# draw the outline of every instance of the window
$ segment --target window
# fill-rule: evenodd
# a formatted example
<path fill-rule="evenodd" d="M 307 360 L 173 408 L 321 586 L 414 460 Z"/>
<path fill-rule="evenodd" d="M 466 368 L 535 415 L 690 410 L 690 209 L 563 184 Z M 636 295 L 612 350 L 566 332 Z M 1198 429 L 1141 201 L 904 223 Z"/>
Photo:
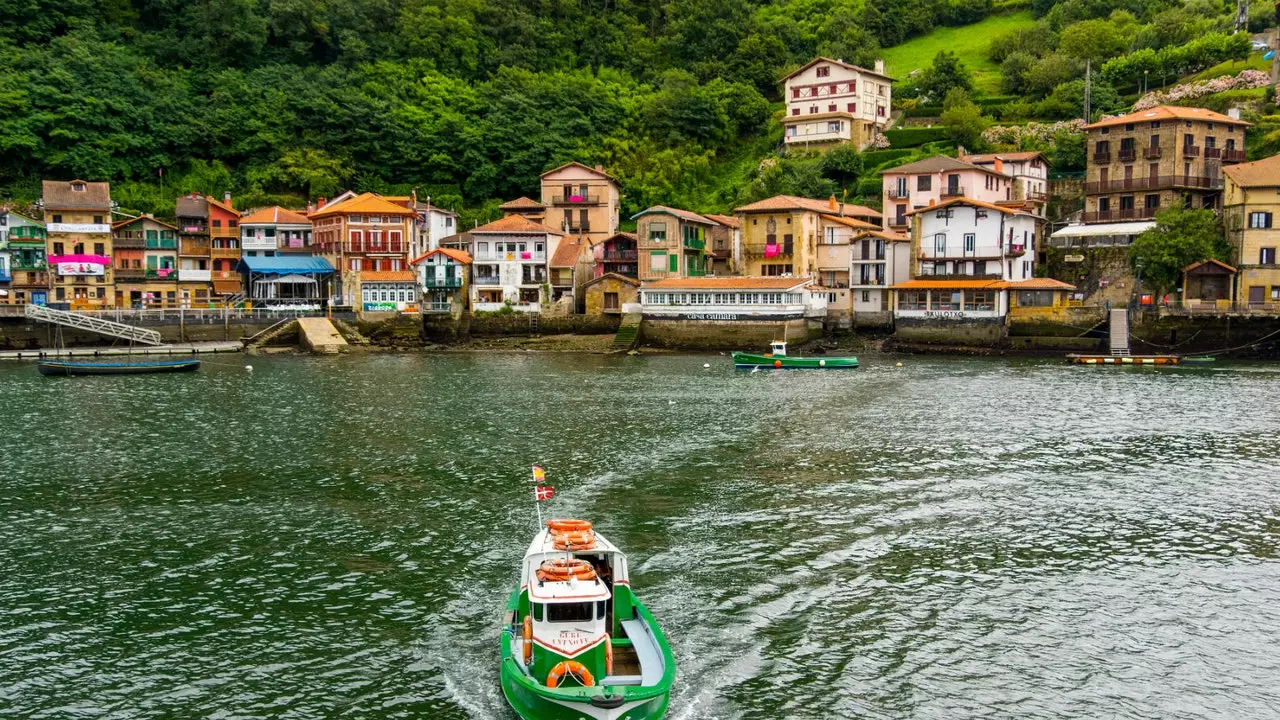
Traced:
<path fill-rule="evenodd" d="M 842 121 L 828 121 L 827 131 L 831 133 L 837 133 L 841 131 L 842 127 Z"/>
<path fill-rule="evenodd" d="M 1264 247 L 1260 249 L 1260 257 L 1259 264 L 1266 265 L 1274 265 L 1276 256 L 1276 248 L 1272 247 Z"/>
<path fill-rule="evenodd" d="M 1149 124 L 1152 129 L 1156 129 L 1160 127 L 1161 123 L 1157 120 L 1158 121 L 1153 121 Z"/>
<path fill-rule="evenodd" d="M 799 116 L 800 112 L 799 108 L 794 108 L 790 111 L 792 116 Z M 791 134 L 794 134 L 794 127 L 789 127 L 788 130 L 791 131 Z"/>
<path fill-rule="evenodd" d="M 667 238 L 666 222 L 650 222 L 648 229 L 648 235 L 650 240 L 654 242 L 665 242 Z"/>
<path fill-rule="evenodd" d="M 995 309 L 995 291 L 985 290 L 978 290 L 976 291 L 965 291 L 964 296 L 964 309 L 974 311 L 990 311 Z"/>
<path fill-rule="evenodd" d="M 877 116 L 882 117 L 886 116 L 885 115 L 885 110 L 886 110 L 884 106 L 877 106 Z"/>
<path fill-rule="evenodd" d="M 1249 214 L 1249 227 L 1252 229 L 1268 229 L 1272 227 L 1272 212 L 1254 212 Z"/>
<path fill-rule="evenodd" d="M 212 222 L 212 227 L 219 228 L 221 227 L 221 220 L 219 219 L 214 219 Z"/>
<path fill-rule="evenodd" d="M 964 235 L 964 248 L 966 253 L 971 253 L 975 252 L 976 235 L 972 233 L 968 233 Z"/>
<path fill-rule="evenodd" d="M 828 112 L 836 112 L 837 110 L 837 105 L 834 103 L 832 103 L 828 105 Z"/>
<path fill-rule="evenodd" d="M 945 255 L 947 242 L 945 233 L 935 234 L 935 253 L 939 255 Z"/>
<path fill-rule="evenodd" d="M 1159 194 L 1149 194 L 1145 196 L 1145 207 L 1149 210 L 1154 210 L 1159 208 Z"/>
<path fill-rule="evenodd" d="M 1135 127 L 1133 123 L 1127 123 L 1125 126 L 1125 131 L 1128 132 L 1134 131 Z"/>
<path fill-rule="evenodd" d="M 816 114 L 818 111 L 818 106 L 816 105 L 812 105 L 809 110 L 810 114 Z"/>
<path fill-rule="evenodd" d="M 848 103 L 846 107 L 848 112 L 852 114 L 856 113 L 856 103 Z"/>
<path fill-rule="evenodd" d="M 797 88 L 792 88 L 792 99 L 799 99 L 800 95 L 800 88 L 796 87 Z"/>
<path fill-rule="evenodd" d="M 829 77 L 830 67 L 828 66 L 820 66 L 816 68 L 816 73 L 815 73 L 817 77 Z"/>
<path fill-rule="evenodd" d="M 105 243 L 94 243 L 94 254 L 99 255 L 105 255 Z"/>
<path fill-rule="evenodd" d="M 931 191 L 931 181 L 932 177 L 927 175 L 917 176 L 917 191 Z"/>
<path fill-rule="evenodd" d="M 58 214 L 54 214 L 52 217 L 52 222 L 55 223 L 62 223 L 62 216 Z"/>
<path fill-rule="evenodd" d="M 652 272 L 659 273 L 665 272 L 668 265 L 667 256 L 666 252 L 654 252 L 650 254 L 650 269 Z"/>
<path fill-rule="evenodd" d="M 233 219 L 228 221 L 228 227 L 233 228 L 239 227 L 238 226 L 238 220 Z"/>

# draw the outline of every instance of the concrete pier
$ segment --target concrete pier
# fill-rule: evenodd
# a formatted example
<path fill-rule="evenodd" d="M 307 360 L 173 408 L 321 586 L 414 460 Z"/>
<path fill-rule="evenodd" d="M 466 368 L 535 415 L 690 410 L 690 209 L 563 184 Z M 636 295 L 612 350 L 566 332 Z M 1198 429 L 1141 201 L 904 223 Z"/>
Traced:
<path fill-rule="evenodd" d="M 39 360 L 54 356 L 71 357 L 142 356 L 179 356 L 199 354 L 240 352 L 243 348 L 242 342 L 237 341 L 229 342 L 204 342 L 135 347 L 131 349 L 127 347 L 87 347 L 63 349 L 59 351 L 51 349 L 35 349 L 0 351 L 0 359 Z"/>
<path fill-rule="evenodd" d="M 298 318 L 298 323 L 302 344 L 311 351 L 318 354 L 336 354 L 348 350 L 348 344 L 332 323 L 327 318 L 317 317 L 315 318 Z"/>

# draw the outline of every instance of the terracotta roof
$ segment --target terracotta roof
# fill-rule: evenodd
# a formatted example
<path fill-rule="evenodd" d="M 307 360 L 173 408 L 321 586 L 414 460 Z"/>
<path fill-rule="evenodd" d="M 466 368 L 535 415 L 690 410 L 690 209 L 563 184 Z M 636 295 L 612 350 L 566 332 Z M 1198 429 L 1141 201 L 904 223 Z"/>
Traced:
<path fill-rule="evenodd" d="M 525 210 L 544 209 L 548 206 L 524 196 L 518 198 L 504 203 L 499 206 L 498 210 Z"/>
<path fill-rule="evenodd" d="M 645 209 L 631 216 L 631 220 L 647 214 L 669 214 L 685 220 L 702 224 L 707 224 L 714 225 L 715 221 L 696 213 L 689 211 L 665 206 L 657 205 Z"/>
<path fill-rule="evenodd" d="M 310 214 L 310 217 L 316 217 L 340 214 L 403 215 L 415 215 L 415 211 L 389 201 L 373 193 L 366 192 L 348 200 L 334 204 L 330 204 Z"/>
<path fill-rule="evenodd" d="M 607 242 L 616 238 L 622 238 L 634 241 L 638 241 L 638 236 L 636 233 L 626 232 L 618 232 L 603 240 L 602 240 L 600 244 Z"/>
<path fill-rule="evenodd" d="M 880 212 L 868 207 L 859 205 L 835 203 L 835 207 L 831 207 L 831 200 L 820 200 L 787 195 L 779 195 L 736 208 L 734 213 L 771 212 L 794 210 L 799 210 L 823 213 L 839 213 L 842 206 L 845 216 L 882 218 Z"/>
<path fill-rule="evenodd" d="M 178 217 L 208 217 L 208 207 L 206 198 L 202 197 L 196 197 L 184 196 L 176 199 L 175 208 L 175 215 Z"/>
<path fill-rule="evenodd" d="M 868 236 L 875 237 L 890 242 L 910 242 L 910 237 L 902 234 L 878 229 L 865 231 L 855 234 L 854 239 L 856 239 Z"/>
<path fill-rule="evenodd" d="M 637 287 L 641 286 L 641 282 L 637 279 L 611 272 L 604 274 L 585 283 L 582 287 L 588 287 L 607 279 L 612 279 L 619 280 Z"/>
<path fill-rule="evenodd" d="M 229 213 L 239 215 L 239 211 L 237 210 L 231 205 L 218 200 L 212 197 L 207 197 L 204 199 L 210 204 L 218 207 Z"/>
<path fill-rule="evenodd" d="M 927 174 L 951 171 L 974 170 L 1004 177 L 1002 173 L 997 173 L 992 169 L 946 156 L 938 155 L 908 164 L 882 170 L 880 175 L 903 174 Z"/>
<path fill-rule="evenodd" d="M 857 229 L 875 230 L 880 228 L 878 226 L 853 218 L 845 217 L 841 217 L 834 215 L 825 214 L 821 216 L 826 220 L 852 228 Z"/>
<path fill-rule="evenodd" d="M 112 229 L 115 230 L 143 221 L 149 221 L 154 223 L 174 230 L 178 230 L 177 226 L 158 220 L 152 217 L 144 216 L 126 219 L 118 221 L 112 223 Z"/>
<path fill-rule="evenodd" d="M 1018 207 L 1005 206 L 969 198 L 958 197 L 943 202 L 906 211 L 905 215 L 912 215 L 939 209 L 955 205 L 967 205 L 989 209 L 1012 215 L 1035 215 Z"/>
<path fill-rule="evenodd" d="M 472 264 L 472 259 L 470 254 L 464 251 L 451 248 L 441 248 L 429 251 L 410 261 L 410 264 L 417 264 L 429 257 L 436 254 L 442 254 L 462 264 Z"/>
<path fill-rule="evenodd" d="M 1184 107 L 1163 105 L 1103 120 L 1085 126 L 1085 130 L 1139 122 L 1145 122 L 1161 120 L 1193 120 L 1247 126 L 1252 124 L 1203 108 Z"/>
<path fill-rule="evenodd" d="M 365 271 L 360 274 L 360 279 L 362 283 L 367 282 L 416 282 L 417 278 L 415 272 L 411 270 L 393 270 L 389 271 Z"/>
<path fill-rule="evenodd" d="M 962 155 L 958 159 L 964 162 L 975 164 L 993 163 L 998 158 L 1004 161 L 1012 161 L 1016 162 L 1030 160 L 1038 157 L 1046 161 L 1047 165 L 1047 159 L 1041 151 L 1027 151 L 1025 152 L 1018 152 L 982 154 Z"/>
<path fill-rule="evenodd" d="M 616 182 L 616 178 L 600 169 L 593 168 L 579 162 L 573 161 L 562 165 L 547 171 L 541 174 L 540 179 L 546 176 L 568 167 L 575 166 L 582 168 Z"/>
<path fill-rule="evenodd" d="M 736 217 L 725 215 L 711 214 L 707 214 L 704 216 L 722 225 L 733 228 L 740 228 L 740 222 Z"/>
<path fill-rule="evenodd" d="M 819 56 L 805 64 L 791 73 L 782 77 L 781 80 L 784 81 L 802 72 L 813 65 L 820 62 L 824 62 L 860 72 L 891 80 L 894 80 L 889 75 L 838 60 L 834 60 L 823 56 Z"/>
<path fill-rule="evenodd" d="M 1182 269 L 1182 272 L 1189 272 L 1202 266 L 1207 265 L 1215 265 L 1233 274 L 1237 272 L 1237 268 L 1231 266 L 1225 263 L 1215 259 L 1206 259 L 1190 264 Z"/>
<path fill-rule="evenodd" d="M 1228 176 L 1240 187 L 1275 187 L 1280 186 L 1280 155 L 1276 155 L 1256 161 L 1224 166 L 1221 171 Z"/>
<path fill-rule="evenodd" d="M 549 263 L 550 267 L 573 267 L 577 265 L 582 246 L 578 239 L 565 238 L 560 241 Z"/>
<path fill-rule="evenodd" d="M 713 290 L 721 289 L 766 290 L 788 290 L 811 283 L 808 277 L 731 277 L 710 277 L 670 278 L 644 283 L 643 289 L 648 290 L 652 289 Z"/>
<path fill-rule="evenodd" d="M 471 241 L 471 236 L 469 232 L 463 232 L 452 235 L 443 237 L 439 242 L 440 245 L 465 245 L 469 246 Z"/>
<path fill-rule="evenodd" d="M 57 210 L 61 209 L 76 210 L 81 209 L 110 211 L 111 203 L 109 182 L 87 182 L 82 180 L 64 181 L 43 180 L 42 185 L 42 196 L 45 209 Z M 71 188 L 77 184 L 83 185 L 85 189 L 77 192 Z"/>
<path fill-rule="evenodd" d="M 241 225 L 260 224 L 283 224 L 312 225 L 311 220 L 302 214 L 276 206 L 258 210 L 242 218 L 240 222 Z"/>
<path fill-rule="evenodd" d="M 1032 278 L 1010 283 L 1010 288 L 1017 290 L 1076 290 L 1075 286 L 1059 280 L 1051 278 Z"/>
<path fill-rule="evenodd" d="M 986 279 L 974 279 L 968 280 L 962 279 L 948 280 L 913 279 L 894 285 L 890 289 L 898 290 L 921 289 L 1006 289 L 1011 285 L 1006 281 Z"/>
<path fill-rule="evenodd" d="M 532 233 L 562 235 L 565 234 L 548 226 L 534 221 L 520 215 L 510 215 L 473 229 L 469 232 L 473 233 Z"/>

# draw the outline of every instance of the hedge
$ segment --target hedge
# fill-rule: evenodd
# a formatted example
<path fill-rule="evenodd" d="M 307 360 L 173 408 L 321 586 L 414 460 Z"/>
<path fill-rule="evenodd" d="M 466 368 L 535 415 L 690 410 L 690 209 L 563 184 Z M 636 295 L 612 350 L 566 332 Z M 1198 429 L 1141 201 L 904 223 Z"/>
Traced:
<path fill-rule="evenodd" d="M 893 147 L 902 148 L 916 147 L 926 143 L 947 140 L 947 127 L 910 127 L 906 128 L 885 131 L 885 135 Z"/>

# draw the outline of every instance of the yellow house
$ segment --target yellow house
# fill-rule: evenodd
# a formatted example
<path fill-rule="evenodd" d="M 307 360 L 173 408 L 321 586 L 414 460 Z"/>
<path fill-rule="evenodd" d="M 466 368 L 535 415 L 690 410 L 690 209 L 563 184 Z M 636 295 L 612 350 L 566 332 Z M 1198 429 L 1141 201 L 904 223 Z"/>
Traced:
<path fill-rule="evenodd" d="M 1238 271 L 1236 278 L 1235 298 L 1253 305 L 1280 303 L 1280 267 L 1277 263 L 1277 250 L 1280 246 L 1280 227 L 1275 223 L 1280 212 L 1280 155 L 1261 160 L 1224 167 L 1223 217 L 1235 267 Z"/>
<path fill-rule="evenodd" d="M 44 220 L 47 228 L 48 264 L 52 271 L 50 303 L 68 304 L 72 309 L 103 309 L 115 306 L 110 187 L 107 182 L 87 182 L 79 179 L 68 182 L 46 180 L 42 182 Z"/>
<path fill-rule="evenodd" d="M 745 275 L 761 277 L 790 276 L 815 276 L 819 269 L 818 241 L 824 230 L 824 214 L 878 225 L 882 217 L 879 212 L 864 206 L 840 203 L 833 196 L 826 200 L 780 195 L 734 209 L 740 225 Z"/>
<path fill-rule="evenodd" d="M 1031 278 L 1009 283 L 1010 302 L 1009 307 L 1009 318 L 1013 320 L 1036 319 L 1060 319 L 1066 315 L 1068 307 L 1079 306 L 1080 302 L 1071 299 L 1071 294 L 1077 289 L 1073 285 L 1051 278 Z"/>

